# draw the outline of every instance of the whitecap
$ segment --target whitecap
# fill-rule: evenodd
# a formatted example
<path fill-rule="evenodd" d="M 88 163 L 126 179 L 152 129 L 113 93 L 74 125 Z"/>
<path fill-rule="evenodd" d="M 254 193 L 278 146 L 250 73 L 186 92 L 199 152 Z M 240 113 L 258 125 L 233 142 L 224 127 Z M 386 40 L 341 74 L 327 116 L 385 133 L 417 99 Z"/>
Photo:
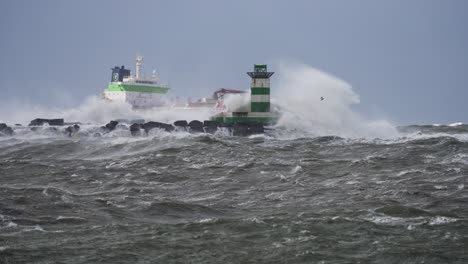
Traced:
<path fill-rule="evenodd" d="M 464 125 L 463 124 L 462 122 L 456 122 L 454 123 L 448 124 L 448 126 L 452 127 Z"/>
<path fill-rule="evenodd" d="M 272 247 L 279 248 L 284 247 L 284 245 L 282 245 L 282 244 L 278 242 L 274 242 L 272 245 L 274 246 Z"/>
<path fill-rule="evenodd" d="M 256 217 L 253 217 L 249 218 L 243 219 L 243 221 L 252 222 L 259 224 L 261 223 L 265 223 L 263 220 L 259 219 Z"/>
<path fill-rule="evenodd" d="M 18 226 L 17 224 L 12 221 L 10 221 L 6 226 L 6 228 L 14 228 Z"/>
<path fill-rule="evenodd" d="M 281 181 L 286 181 L 287 179 L 288 178 L 284 175 L 282 174 L 280 174 L 278 175 Z"/>
<path fill-rule="evenodd" d="M 44 232 L 48 232 L 41 227 L 42 226 L 36 225 L 32 228 L 28 228 L 23 231 L 26 232 L 37 231 Z"/>
<path fill-rule="evenodd" d="M 306 242 L 310 240 L 316 239 L 317 237 L 312 235 L 310 236 L 300 236 L 292 238 L 286 238 L 285 237 L 284 242 L 288 244 L 298 242 Z"/>
<path fill-rule="evenodd" d="M 373 216 L 371 217 L 363 219 L 372 222 L 376 224 L 393 225 L 403 225 L 410 224 L 414 226 L 423 224 L 427 222 L 427 220 L 423 217 L 405 218 L 401 217 L 385 216 Z"/>
<path fill-rule="evenodd" d="M 404 170 L 398 173 L 397 176 L 401 176 L 412 173 L 423 173 L 424 171 L 425 170 L 411 169 L 409 170 Z"/>
<path fill-rule="evenodd" d="M 292 174 L 294 174 L 302 170 L 302 167 L 298 165 L 294 167 L 291 171 Z"/>
<path fill-rule="evenodd" d="M 215 218 L 205 218 L 200 220 L 199 219 L 198 223 L 213 223 L 217 221 L 219 219 Z"/>
<path fill-rule="evenodd" d="M 345 184 L 350 185 L 358 184 L 359 182 L 360 181 L 356 181 L 352 180 L 353 181 L 349 181 L 345 182 Z"/>
<path fill-rule="evenodd" d="M 429 224 L 430 225 L 441 225 L 450 223 L 458 221 L 458 219 L 454 218 L 447 217 L 441 216 L 437 216 L 435 217 L 430 219 Z"/>

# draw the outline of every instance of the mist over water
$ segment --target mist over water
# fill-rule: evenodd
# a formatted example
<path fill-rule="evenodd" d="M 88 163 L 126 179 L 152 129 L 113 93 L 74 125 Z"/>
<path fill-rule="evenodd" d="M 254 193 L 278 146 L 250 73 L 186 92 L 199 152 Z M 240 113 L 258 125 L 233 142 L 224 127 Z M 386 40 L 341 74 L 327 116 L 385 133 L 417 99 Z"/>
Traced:
<path fill-rule="evenodd" d="M 296 134 L 304 136 L 323 136 L 332 135 L 351 138 L 391 138 L 399 135 L 394 125 L 385 119 L 377 120 L 369 120 L 359 114 L 353 110 L 353 106 L 360 103 L 359 96 L 348 83 L 338 78 L 307 65 L 299 63 L 289 62 L 281 62 L 279 66 L 277 85 L 272 85 L 275 89 L 271 89 L 276 100 L 274 102 L 279 106 L 281 113 L 281 117 L 277 125 L 278 129 L 282 127 L 292 131 Z"/>
<path fill-rule="evenodd" d="M 208 109 L 160 108 L 140 110 L 135 111 L 129 104 L 122 102 L 111 102 L 102 99 L 97 96 L 91 96 L 84 100 L 78 107 L 66 109 L 66 108 L 49 107 L 17 102 L 12 102 L 0 105 L 0 122 L 11 124 L 19 123 L 25 125 L 35 118 L 64 118 L 66 122 L 77 122 L 97 124 L 102 124 L 117 119 L 142 119 L 163 122 L 172 122 L 183 119 L 192 120 L 203 120 L 208 119 L 212 112 Z"/>

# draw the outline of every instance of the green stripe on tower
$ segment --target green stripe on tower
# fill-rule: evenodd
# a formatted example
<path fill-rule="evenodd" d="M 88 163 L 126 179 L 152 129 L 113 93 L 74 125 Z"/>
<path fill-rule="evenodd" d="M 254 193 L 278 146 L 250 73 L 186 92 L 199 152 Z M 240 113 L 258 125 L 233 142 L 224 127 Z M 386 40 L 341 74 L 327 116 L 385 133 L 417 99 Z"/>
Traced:
<path fill-rule="evenodd" d="M 254 95 L 269 95 L 270 93 L 270 88 L 268 87 L 261 87 L 263 88 L 257 87 L 251 87 L 251 94 Z"/>
<path fill-rule="evenodd" d="M 270 110 L 270 102 L 251 102 L 251 112 L 269 112 Z"/>

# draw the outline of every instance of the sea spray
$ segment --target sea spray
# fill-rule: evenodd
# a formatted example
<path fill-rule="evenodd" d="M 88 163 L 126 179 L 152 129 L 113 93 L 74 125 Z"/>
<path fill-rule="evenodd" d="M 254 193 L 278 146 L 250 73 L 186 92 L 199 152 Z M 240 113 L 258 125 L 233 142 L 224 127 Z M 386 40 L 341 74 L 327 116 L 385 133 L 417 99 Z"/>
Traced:
<path fill-rule="evenodd" d="M 102 100 L 99 96 L 91 96 L 86 99 L 76 108 L 65 109 L 54 107 L 27 104 L 16 101 L 3 104 L 0 107 L 0 122 L 11 124 L 20 123 L 26 125 L 32 120 L 36 118 L 63 118 L 69 122 L 77 122 L 98 124 L 108 122 L 115 119 L 139 119 L 152 120 L 162 122 L 173 122 L 180 119 L 189 120 L 203 120 L 207 119 L 213 114 L 211 109 L 202 108 L 198 109 L 174 108 L 167 107 L 163 108 L 143 109 L 135 110 L 128 104 L 124 102 Z"/>
<path fill-rule="evenodd" d="M 276 87 L 273 91 L 276 100 L 272 101 L 280 108 L 281 115 L 276 128 L 284 128 L 295 131 L 292 133 L 286 133 L 289 137 L 318 136 L 324 136 L 333 135 L 352 138 L 389 138 L 398 136 L 398 133 L 394 125 L 385 120 L 368 120 L 352 110 L 352 106 L 360 103 L 359 97 L 348 83 L 333 76 L 304 64 L 287 62 L 279 65 L 279 76 Z"/>
<path fill-rule="evenodd" d="M 225 95 L 224 98 L 224 102 L 225 110 L 229 112 L 246 112 L 250 111 L 250 93 L 246 93 L 242 94 L 233 94 Z"/>
<path fill-rule="evenodd" d="M 399 135 L 394 126 L 386 120 L 368 120 L 352 110 L 352 106 L 360 103 L 359 97 L 348 83 L 314 68 L 300 63 L 280 63 L 277 78 L 273 83 L 272 110 L 278 112 L 280 118 L 276 128 L 278 137 L 309 137 L 333 135 L 351 138 L 391 138 Z M 11 124 L 20 123 L 25 125 L 35 118 L 63 118 L 69 122 L 77 122 L 99 124 L 103 124 L 115 119 L 142 119 L 170 123 L 180 119 L 185 120 L 207 120 L 215 113 L 214 109 L 202 108 L 198 109 L 172 108 L 168 107 L 134 111 L 129 104 L 122 102 L 113 102 L 105 100 L 97 96 L 88 97 L 79 107 L 67 109 L 30 105 L 18 102 L 0 104 L 0 121 Z M 249 111 L 250 93 L 237 95 L 226 95 L 224 105 L 226 111 Z"/>

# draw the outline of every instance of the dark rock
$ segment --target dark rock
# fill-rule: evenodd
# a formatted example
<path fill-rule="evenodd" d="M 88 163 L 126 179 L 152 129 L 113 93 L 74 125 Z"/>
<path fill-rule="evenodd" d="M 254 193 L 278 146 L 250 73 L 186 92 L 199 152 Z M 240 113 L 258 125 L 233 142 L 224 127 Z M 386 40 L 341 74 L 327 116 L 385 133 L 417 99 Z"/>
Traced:
<path fill-rule="evenodd" d="M 64 119 L 46 119 L 39 118 L 32 120 L 29 125 L 30 126 L 41 126 L 47 123 L 48 125 L 53 126 L 63 126 L 64 124 Z"/>
<path fill-rule="evenodd" d="M 145 131 L 147 134 L 151 129 L 156 128 L 158 128 L 163 129 L 168 132 L 170 132 L 174 130 L 176 128 L 170 124 L 163 123 L 151 121 L 146 123 L 141 125 L 141 126 Z"/>
<path fill-rule="evenodd" d="M 50 127 L 46 128 L 48 131 L 53 132 L 58 132 L 59 131 L 58 128 L 54 127 Z"/>
<path fill-rule="evenodd" d="M 13 135 L 14 131 L 11 127 L 9 127 L 5 128 L 2 132 L 3 133 L 6 135 L 10 136 Z"/>
<path fill-rule="evenodd" d="M 220 125 L 221 124 L 217 121 L 204 121 L 204 131 L 207 133 L 215 133 Z"/>
<path fill-rule="evenodd" d="M 188 122 L 185 120 L 179 120 L 174 122 L 175 129 L 181 131 L 188 131 Z"/>
<path fill-rule="evenodd" d="M 158 128 L 162 128 L 160 127 L 164 124 L 159 122 L 150 121 L 150 122 L 145 123 L 141 125 L 141 128 L 143 128 L 147 134 L 151 129 Z"/>
<path fill-rule="evenodd" d="M 79 131 L 80 130 L 80 126 L 76 124 L 72 126 L 69 126 L 64 130 L 69 134 L 67 135 L 71 137 L 72 135 L 73 134 Z"/>
<path fill-rule="evenodd" d="M 22 126 L 22 124 L 15 124 L 15 126 Z"/>
<path fill-rule="evenodd" d="M 74 127 L 70 126 L 66 128 L 65 131 L 68 135 L 70 137 L 71 137 L 73 132 L 73 128 Z"/>
<path fill-rule="evenodd" d="M 115 129 L 118 124 L 118 122 L 116 121 L 111 121 L 103 127 L 102 128 L 109 131 L 109 132 L 115 130 Z"/>
<path fill-rule="evenodd" d="M 194 120 L 192 121 L 188 124 L 190 128 L 190 132 L 194 132 L 203 133 L 204 131 L 203 127 L 203 123 L 202 122 L 197 120 Z"/>
<path fill-rule="evenodd" d="M 130 131 L 132 136 L 137 136 L 141 134 L 141 124 L 135 123 L 130 126 Z"/>
<path fill-rule="evenodd" d="M 170 132 L 174 131 L 175 129 L 175 127 L 173 125 L 169 124 L 164 124 L 160 127 L 165 129 L 165 131 Z"/>
<path fill-rule="evenodd" d="M 6 124 L 2 123 L 0 123 L 0 134 L 1 134 L 9 136 L 13 135 L 14 132 L 12 128 L 7 126 Z"/>
<path fill-rule="evenodd" d="M 185 120 L 179 120 L 174 122 L 174 126 L 179 127 L 187 127 L 188 125 L 187 121 Z"/>

